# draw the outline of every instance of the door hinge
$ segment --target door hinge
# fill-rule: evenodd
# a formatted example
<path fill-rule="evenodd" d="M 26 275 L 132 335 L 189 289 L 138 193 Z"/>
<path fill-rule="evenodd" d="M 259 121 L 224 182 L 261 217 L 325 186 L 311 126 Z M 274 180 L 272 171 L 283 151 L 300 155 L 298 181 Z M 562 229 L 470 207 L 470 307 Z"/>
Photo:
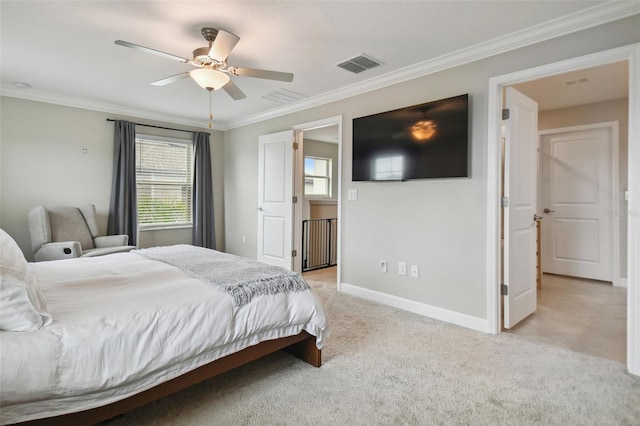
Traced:
<path fill-rule="evenodd" d="M 296 257 L 297 255 L 297 250 L 292 250 L 292 254 L 291 252 L 292 257 Z"/>
<path fill-rule="evenodd" d="M 292 199 L 292 203 L 294 204 L 298 202 L 298 198 L 297 196 L 293 196 Z"/>
<path fill-rule="evenodd" d="M 299 144 L 296 142 L 294 142 L 293 145 L 293 150 L 298 150 Z"/>
<path fill-rule="evenodd" d="M 510 110 L 508 109 L 502 109 L 502 119 L 504 120 L 508 120 L 510 117 Z"/>
<path fill-rule="evenodd" d="M 501 200 L 502 207 L 505 208 L 509 206 L 509 201 L 508 197 L 503 197 Z"/>
<path fill-rule="evenodd" d="M 501 287 L 501 295 L 505 296 L 508 295 L 508 286 L 504 284 L 502 284 Z"/>

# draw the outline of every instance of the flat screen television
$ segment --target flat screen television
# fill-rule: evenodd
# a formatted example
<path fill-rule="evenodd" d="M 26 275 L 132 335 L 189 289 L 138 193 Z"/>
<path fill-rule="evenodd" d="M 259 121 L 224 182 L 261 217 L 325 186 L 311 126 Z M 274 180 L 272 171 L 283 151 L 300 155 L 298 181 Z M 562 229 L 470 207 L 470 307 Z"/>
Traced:
<path fill-rule="evenodd" d="M 353 119 L 353 146 L 352 181 L 379 181 L 465 177 L 469 177 L 468 126 L 468 110 L 469 94 L 458 96 Z"/>

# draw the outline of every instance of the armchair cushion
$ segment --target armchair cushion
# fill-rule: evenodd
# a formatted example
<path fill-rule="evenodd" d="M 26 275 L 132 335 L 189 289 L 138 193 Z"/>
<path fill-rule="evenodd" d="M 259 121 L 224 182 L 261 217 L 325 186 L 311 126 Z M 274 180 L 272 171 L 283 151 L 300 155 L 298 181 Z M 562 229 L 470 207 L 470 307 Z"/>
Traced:
<path fill-rule="evenodd" d="M 115 247 L 111 247 L 97 248 L 83 251 L 82 257 L 92 257 L 104 255 L 108 254 L 117 253 L 127 252 L 137 248 L 134 246 L 117 246 Z"/>
<path fill-rule="evenodd" d="M 94 238 L 95 248 L 102 248 L 118 246 L 127 246 L 129 238 L 129 235 L 110 235 L 108 236 L 99 236 Z"/>
<path fill-rule="evenodd" d="M 95 247 L 93 242 L 93 238 L 84 217 L 79 209 L 75 207 L 57 206 L 53 207 L 48 207 L 49 218 L 51 233 L 51 241 L 78 241 L 83 250 L 91 249 Z"/>
<path fill-rule="evenodd" d="M 0 229 L 0 329 L 10 331 L 29 331 L 38 329 L 51 323 L 52 319 L 47 307 L 46 302 L 29 270 L 28 264 L 17 244 L 4 230 Z"/>

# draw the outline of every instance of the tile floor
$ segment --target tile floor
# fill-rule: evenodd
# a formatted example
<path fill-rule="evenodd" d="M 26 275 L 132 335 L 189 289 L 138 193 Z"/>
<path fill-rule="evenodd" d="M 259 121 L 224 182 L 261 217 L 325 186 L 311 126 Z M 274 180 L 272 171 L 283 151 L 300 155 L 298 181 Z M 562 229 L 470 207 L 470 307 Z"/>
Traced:
<path fill-rule="evenodd" d="M 626 363 L 626 288 L 614 287 L 610 284 L 602 282 L 548 274 L 544 274 L 542 288 L 538 290 L 538 304 L 537 311 L 508 332 L 516 334 L 530 340 L 567 348 L 580 352 Z M 304 278 L 317 285 L 336 285 L 336 268 L 332 267 L 303 273 Z"/>
<path fill-rule="evenodd" d="M 614 287 L 608 283 L 556 275 L 543 274 L 542 288 L 538 290 L 538 304 L 536 312 L 508 331 L 533 341 L 538 341 L 621 362 L 626 364 L 626 305 L 627 293 L 626 288 Z"/>

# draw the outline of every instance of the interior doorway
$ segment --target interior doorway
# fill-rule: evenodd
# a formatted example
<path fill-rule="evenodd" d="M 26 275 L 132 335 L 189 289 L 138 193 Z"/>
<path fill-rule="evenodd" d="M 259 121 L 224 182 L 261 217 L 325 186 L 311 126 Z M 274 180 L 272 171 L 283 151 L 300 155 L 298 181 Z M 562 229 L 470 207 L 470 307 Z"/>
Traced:
<path fill-rule="evenodd" d="M 294 259 L 294 271 L 303 272 L 325 270 L 325 274 L 330 273 L 335 276 L 332 280 L 337 283 L 338 291 L 340 282 L 341 224 L 340 217 L 341 183 L 342 117 L 338 116 L 326 119 L 294 126 L 294 135 L 297 145 L 294 177 L 295 205 L 294 244 L 296 252 Z"/>
<path fill-rule="evenodd" d="M 584 69 L 580 69 L 510 86 L 526 95 L 538 104 L 537 121 L 538 136 L 533 142 L 537 147 L 537 159 L 531 163 L 538 171 L 535 185 L 538 225 L 541 229 L 540 239 L 542 280 L 538 283 L 536 311 L 517 324 L 509 325 L 509 308 L 505 307 L 504 327 L 515 334 L 592 354 L 609 355 L 619 361 L 627 343 L 620 336 L 626 329 L 619 323 L 626 320 L 626 315 L 620 317 L 619 302 L 626 304 L 626 289 L 606 289 L 620 282 L 620 229 L 617 215 L 612 214 L 618 206 L 620 187 L 627 188 L 618 170 L 619 162 L 627 163 L 626 133 L 619 150 L 618 126 L 620 121 L 626 123 L 628 115 L 628 61 L 622 61 Z M 504 175 L 505 187 L 510 187 L 508 180 L 512 175 L 507 166 Z"/>
<path fill-rule="evenodd" d="M 489 219 L 487 225 L 489 233 L 488 279 L 488 329 L 495 333 L 500 333 L 501 315 L 500 275 L 502 271 L 500 233 L 502 217 L 499 205 L 502 174 L 500 159 L 500 110 L 503 88 L 521 83 L 622 61 L 633 70 L 637 64 L 639 50 L 638 46 L 634 45 L 561 62 L 497 77 L 490 79 L 489 106 L 489 138 L 490 142 L 489 149 L 489 184 L 488 188 L 489 210 Z M 638 285 L 638 271 L 634 264 L 626 264 L 617 266 L 626 272 L 629 298 L 627 304 L 629 315 L 627 319 L 627 367 L 632 374 L 640 374 L 640 340 L 638 334 L 638 313 L 640 305 L 637 295 Z M 629 239 L 628 252 L 624 259 L 630 259 L 637 255 L 638 233 L 635 229 L 635 217 L 631 214 L 624 214 L 630 224 L 625 235 Z M 635 195 L 638 191 L 637 166 L 634 162 L 628 161 L 628 192 Z M 629 152 L 634 154 L 639 149 L 638 130 L 635 126 L 629 125 Z M 640 100 L 635 90 L 628 88 L 629 115 L 635 116 Z M 635 199 L 629 196 L 630 206 L 619 211 L 623 212 L 635 212 Z M 632 89 L 637 83 L 632 71 L 628 80 Z M 496 200 L 495 206 L 490 200 Z"/>

